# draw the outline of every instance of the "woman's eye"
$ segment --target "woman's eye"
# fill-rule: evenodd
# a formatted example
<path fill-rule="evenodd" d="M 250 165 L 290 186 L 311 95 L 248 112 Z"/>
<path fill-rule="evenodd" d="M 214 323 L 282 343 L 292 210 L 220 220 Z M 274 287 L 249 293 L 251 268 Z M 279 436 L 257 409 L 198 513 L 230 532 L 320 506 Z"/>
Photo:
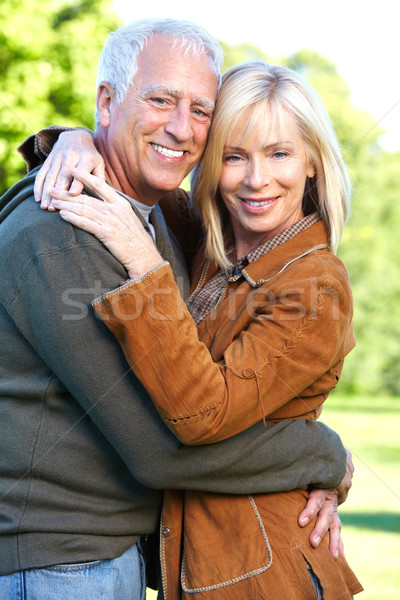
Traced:
<path fill-rule="evenodd" d="M 273 155 L 274 157 L 280 159 L 285 158 L 287 155 L 288 154 L 284 151 L 277 151 L 273 153 Z"/>
<path fill-rule="evenodd" d="M 225 157 L 225 161 L 230 162 L 239 162 L 241 159 L 241 157 L 237 155 L 228 155 Z"/>

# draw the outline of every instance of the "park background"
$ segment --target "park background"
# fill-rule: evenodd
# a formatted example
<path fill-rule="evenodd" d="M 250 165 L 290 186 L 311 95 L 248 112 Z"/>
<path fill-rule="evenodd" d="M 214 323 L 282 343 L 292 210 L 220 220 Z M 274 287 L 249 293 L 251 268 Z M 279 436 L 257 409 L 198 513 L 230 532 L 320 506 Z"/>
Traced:
<path fill-rule="evenodd" d="M 364 600 L 400 599 L 400 279 L 399 275 L 400 253 L 400 79 L 398 75 L 399 39 L 394 3 L 388 0 L 377 3 L 357 0 L 315 1 L 268 3 L 264 1 L 191 3 L 175 1 L 145 3 L 101 0 L 2 0 L 2 22 L 0 30 L 0 195 L 25 174 L 25 165 L 15 148 L 26 136 L 49 124 L 93 126 L 96 69 L 100 50 L 109 30 L 130 20 L 150 16 L 185 18 L 206 27 L 221 43 L 225 52 L 224 70 L 243 60 L 261 58 L 296 69 L 318 90 L 334 123 L 354 187 L 352 213 L 338 253 L 349 269 L 354 293 L 357 347 L 346 360 L 342 379 L 324 408 L 322 419 L 340 433 L 345 444 L 351 449 L 356 469 L 349 500 L 340 509 L 347 558 L 365 587 Z"/>

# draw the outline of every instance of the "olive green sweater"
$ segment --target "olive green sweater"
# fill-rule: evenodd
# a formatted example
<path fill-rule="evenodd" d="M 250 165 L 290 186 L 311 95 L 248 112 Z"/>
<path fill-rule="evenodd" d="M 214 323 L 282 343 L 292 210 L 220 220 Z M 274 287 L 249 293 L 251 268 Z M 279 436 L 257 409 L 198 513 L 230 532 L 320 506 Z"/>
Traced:
<path fill-rule="evenodd" d="M 103 292 L 118 286 L 127 276 L 123 268 L 95 237 L 68 224 L 57 214 L 41 210 L 32 198 L 36 169 L 5 194 L 0 201 L 0 554 L 0 574 L 53 564 L 112 558 L 121 554 L 142 535 L 155 531 L 164 488 L 184 488 L 233 493 L 250 493 L 286 490 L 312 483 L 328 487 L 338 484 L 345 472 L 345 452 L 337 435 L 320 423 L 300 421 L 255 426 L 230 440 L 207 446 L 190 448 L 182 445 L 163 424 L 146 392 L 129 369 L 119 345 L 90 307 L 91 301 Z M 188 283 L 182 258 L 167 229 L 159 207 L 151 214 L 158 244 L 164 257 L 170 262 L 179 281 Z"/>

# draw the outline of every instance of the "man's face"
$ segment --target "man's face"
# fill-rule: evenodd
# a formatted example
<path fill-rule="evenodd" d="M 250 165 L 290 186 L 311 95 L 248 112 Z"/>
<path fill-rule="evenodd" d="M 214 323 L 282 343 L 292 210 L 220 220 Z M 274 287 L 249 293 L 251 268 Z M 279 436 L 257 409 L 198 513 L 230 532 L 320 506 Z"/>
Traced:
<path fill-rule="evenodd" d="M 206 55 L 195 56 L 181 48 L 173 48 L 173 42 L 162 36 L 156 36 L 146 46 L 138 57 L 138 70 L 124 100 L 118 105 L 111 99 L 108 117 L 104 121 L 104 112 L 99 111 L 100 124 L 107 128 L 105 145 L 106 161 L 115 175 L 122 191 L 149 205 L 155 204 L 167 191 L 175 190 L 199 160 L 206 143 L 218 86 L 218 80 L 210 58 Z"/>

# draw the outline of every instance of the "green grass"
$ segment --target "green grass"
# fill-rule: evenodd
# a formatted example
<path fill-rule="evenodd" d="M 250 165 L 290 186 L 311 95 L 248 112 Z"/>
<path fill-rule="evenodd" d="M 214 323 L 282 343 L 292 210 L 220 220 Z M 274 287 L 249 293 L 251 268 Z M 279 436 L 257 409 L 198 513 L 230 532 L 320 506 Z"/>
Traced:
<path fill-rule="evenodd" d="M 363 585 L 366 592 L 359 595 L 360 600 L 369 600 L 400 599 L 400 399 L 392 397 L 383 398 L 347 397 L 334 393 L 326 403 L 321 419 L 340 434 L 343 442 L 352 451 L 355 470 L 352 487 L 348 500 L 340 508 L 342 531 L 347 559 Z"/>
<path fill-rule="evenodd" d="M 373 398 L 357 396 L 343 396 L 335 392 L 327 401 L 321 419 L 340 434 L 343 442 L 352 452 L 355 469 L 352 488 L 347 501 L 340 508 L 340 515 L 342 522 L 342 536 L 344 540 L 346 557 L 364 587 L 365 591 L 355 597 L 361 600 L 400 600 L 400 399 L 392 397 Z M 156 594 L 148 590 L 147 600 L 155 600 Z"/>

